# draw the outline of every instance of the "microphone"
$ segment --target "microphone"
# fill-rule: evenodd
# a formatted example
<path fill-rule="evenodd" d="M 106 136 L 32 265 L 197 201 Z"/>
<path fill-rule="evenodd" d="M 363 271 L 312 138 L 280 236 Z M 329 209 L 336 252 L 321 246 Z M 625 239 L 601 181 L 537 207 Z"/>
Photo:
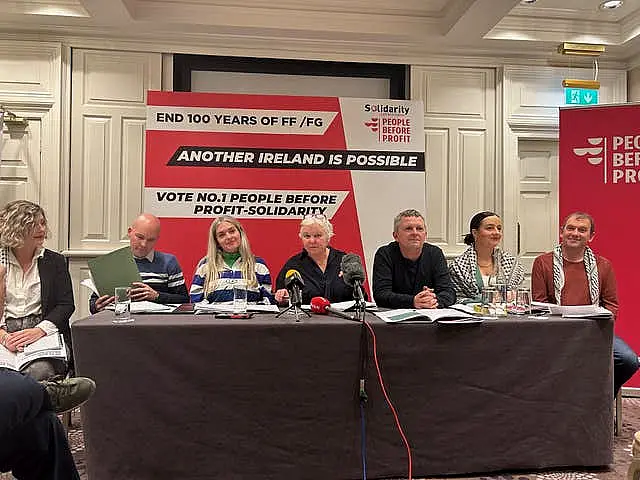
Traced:
<path fill-rule="evenodd" d="M 353 316 L 349 315 L 344 312 L 331 307 L 329 300 L 323 297 L 313 297 L 310 303 L 312 312 L 325 315 L 331 313 L 342 318 L 350 320 L 356 320 Z"/>
<path fill-rule="evenodd" d="M 302 303 L 302 289 L 304 286 L 304 282 L 299 272 L 295 269 L 291 269 L 286 272 L 285 279 L 285 287 L 289 293 L 290 300 L 291 304 L 297 307 L 301 307 Z"/>
<path fill-rule="evenodd" d="M 365 301 L 362 289 L 362 285 L 365 279 L 365 272 L 360 257 L 356 254 L 352 253 L 348 253 L 343 256 L 340 267 L 343 275 L 343 279 L 345 283 L 353 288 L 354 292 L 354 299 L 359 302 Z"/>

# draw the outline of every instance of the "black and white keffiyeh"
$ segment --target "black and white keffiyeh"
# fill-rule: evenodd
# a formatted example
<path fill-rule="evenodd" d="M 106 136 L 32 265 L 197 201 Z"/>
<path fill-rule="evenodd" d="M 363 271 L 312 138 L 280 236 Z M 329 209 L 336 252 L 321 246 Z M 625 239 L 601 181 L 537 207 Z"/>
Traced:
<path fill-rule="evenodd" d="M 0 265 L 7 267 L 7 271 L 9 264 L 9 247 L 0 247 Z M 0 305 L 0 325 L 4 325 L 5 323 L 4 319 L 6 314 L 4 307 L 4 305 Z M 0 285 L 0 289 L 5 288 L 6 284 L 6 275 L 5 278 L 5 285 Z M 6 274 L 8 275 L 8 270 Z"/>
<path fill-rule="evenodd" d="M 0 247 L 0 265 L 8 266 L 9 262 L 9 247 Z"/>
<path fill-rule="evenodd" d="M 476 280 L 477 258 L 477 254 L 473 246 L 471 246 L 453 261 L 450 266 L 450 274 L 456 290 L 458 301 L 464 298 L 471 299 L 479 297 L 481 292 Z M 504 281 L 508 284 L 508 288 L 518 288 L 524 279 L 524 271 L 523 267 L 513 255 L 496 248 L 493 252 L 493 259 L 494 265 L 500 265 L 500 269 L 504 276 Z"/>
<path fill-rule="evenodd" d="M 583 258 L 589 287 L 590 298 L 593 305 L 599 305 L 600 293 L 599 280 L 596 256 L 590 248 L 586 246 Z M 561 305 L 561 294 L 565 281 L 563 266 L 563 262 L 562 245 L 557 245 L 553 251 L 553 273 L 554 293 L 557 305 Z"/>

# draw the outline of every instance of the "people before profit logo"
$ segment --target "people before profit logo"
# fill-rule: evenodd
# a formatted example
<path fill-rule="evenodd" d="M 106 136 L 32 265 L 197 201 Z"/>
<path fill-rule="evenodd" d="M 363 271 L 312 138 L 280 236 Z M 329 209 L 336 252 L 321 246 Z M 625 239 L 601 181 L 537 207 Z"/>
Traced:
<path fill-rule="evenodd" d="M 627 135 L 625 136 L 613 136 L 612 141 L 612 183 L 640 183 L 640 135 Z"/>
<path fill-rule="evenodd" d="M 380 115 L 382 116 L 373 117 L 369 120 L 363 122 L 365 127 L 377 134 L 378 141 L 382 143 L 411 143 L 412 127 L 411 118 L 397 115 Z"/>
<path fill-rule="evenodd" d="M 377 117 L 372 117 L 370 121 L 364 122 L 364 125 L 370 129 L 374 132 L 378 132 L 379 128 L 379 118 Z"/>
<path fill-rule="evenodd" d="M 588 138 L 587 141 L 593 147 L 574 148 L 573 151 L 576 155 L 580 156 L 591 155 L 586 159 L 590 164 L 595 165 L 602 163 L 603 159 L 602 153 L 604 148 L 597 145 L 601 145 L 603 141 L 603 137 L 597 137 L 595 138 Z"/>
<path fill-rule="evenodd" d="M 625 136 L 614 136 L 610 138 L 598 137 L 587 138 L 587 141 L 590 146 L 573 148 L 573 153 L 580 157 L 587 157 L 587 161 L 593 165 L 598 165 L 603 164 L 604 173 L 603 178 L 604 183 L 623 184 L 640 183 L 640 135 L 627 135 Z M 611 146 L 608 152 L 608 145 Z"/>

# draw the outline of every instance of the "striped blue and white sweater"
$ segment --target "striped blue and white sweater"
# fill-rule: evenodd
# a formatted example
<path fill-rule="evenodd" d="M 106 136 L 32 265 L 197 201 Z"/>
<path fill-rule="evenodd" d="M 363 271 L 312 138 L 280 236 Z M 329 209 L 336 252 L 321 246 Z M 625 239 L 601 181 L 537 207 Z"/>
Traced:
<path fill-rule="evenodd" d="M 211 303 L 233 301 L 233 286 L 235 280 L 242 279 L 242 259 L 238 258 L 231 267 L 225 264 L 223 270 L 221 271 L 214 290 L 207 295 L 207 300 Z M 251 303 L 276 303 L 271 291 L 271 278 L 269 270 L 266 264 L 262 258 L 256 256 L 256 262 L 255 271 L 258 285 L 250 286 L 247 287 L 247 301 Z M 206 268 L 207 260 L 205 256 L 198 264 L 190 289 L 190 294 L 191 302 L 199 302 L 204 300 L 204 286 L 206 283 Z"/>

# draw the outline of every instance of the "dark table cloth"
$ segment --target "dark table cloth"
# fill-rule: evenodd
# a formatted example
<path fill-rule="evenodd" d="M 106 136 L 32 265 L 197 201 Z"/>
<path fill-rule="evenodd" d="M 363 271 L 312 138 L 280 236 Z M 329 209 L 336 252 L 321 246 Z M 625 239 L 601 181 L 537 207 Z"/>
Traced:
<path fill-rule="evenodd" d="M 362 478 L 360 409 L 357 399 L 361 324 L 317 314 L 296 324 L 290 316 L 259 315 L 249 320 L 221 320 L 209 315 L 135 315 L 132 324 L 113 325 L 110 311 L 74 322 L 72 329 L 77 373 L 95 379 L 98 391 L 82 410 L 89 480 L 224 479 L 334 480 Z M 510 317 L 474 325 L 385 324 L 371 316 L 382 375 L 412 449 L 414 477 L 435 475 L 566 466 L 598 466 L 612 463 L 612 321 L 575 319 L 539 319 Z M 368 478 L 407 477 L 407 454 L 379 387 L 374 361 L 370 358 L 366 388 L 369 398 L 365 408 Z"/>

